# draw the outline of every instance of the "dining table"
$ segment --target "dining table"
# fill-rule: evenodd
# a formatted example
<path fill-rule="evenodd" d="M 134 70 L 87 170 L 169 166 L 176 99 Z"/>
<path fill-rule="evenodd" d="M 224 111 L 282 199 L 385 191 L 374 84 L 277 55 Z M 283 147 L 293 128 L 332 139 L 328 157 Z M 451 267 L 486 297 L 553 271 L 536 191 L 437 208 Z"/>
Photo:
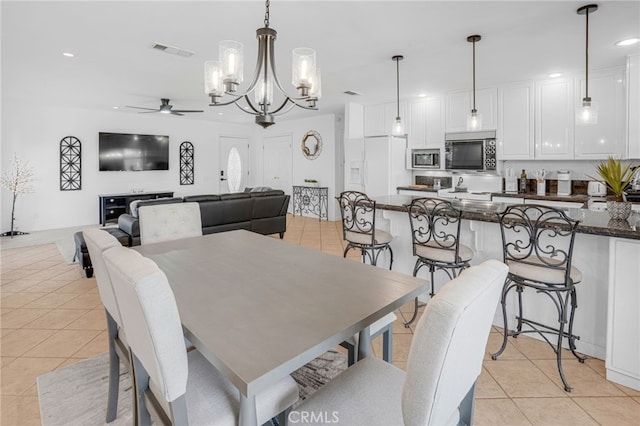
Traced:
<path fill-rule="evenodd" d="M 239 425 L 256 425 L 256 395 L 353 335 L 359 333 L 359 359 L 372 355 L 369 325 L 426 292 L 426 281 L 404 274 L 369 265 L 244 230 L 224 232 L 143 245 L 134 249 L 153 260 L 166 275 L 175 297 L 185 335 L 212 365 L 237 387 L 240 397 Z"/>

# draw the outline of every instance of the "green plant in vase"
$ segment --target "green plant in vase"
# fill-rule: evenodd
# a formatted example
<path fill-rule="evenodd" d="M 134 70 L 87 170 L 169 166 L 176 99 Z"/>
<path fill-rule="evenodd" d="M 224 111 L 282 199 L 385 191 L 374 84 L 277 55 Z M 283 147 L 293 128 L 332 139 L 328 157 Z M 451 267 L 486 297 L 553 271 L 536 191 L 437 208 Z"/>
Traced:
<path fill-rule="evenodd" d="M 596 172 L 599 178 L 589 177 L 604 184 L 613 195 L 614 199 L 607 202 L 607 209 L 612 219 L 626 219 L 629 215 L 631 211 L 631 203 L 625 201 L 624 197 L 625 189 L 629 186 L 639 169 L 632 169 L 632 163 L 622 164 L 621 160 L 610 157 L 608 159 L 599 163 L 596 167 Z"/>

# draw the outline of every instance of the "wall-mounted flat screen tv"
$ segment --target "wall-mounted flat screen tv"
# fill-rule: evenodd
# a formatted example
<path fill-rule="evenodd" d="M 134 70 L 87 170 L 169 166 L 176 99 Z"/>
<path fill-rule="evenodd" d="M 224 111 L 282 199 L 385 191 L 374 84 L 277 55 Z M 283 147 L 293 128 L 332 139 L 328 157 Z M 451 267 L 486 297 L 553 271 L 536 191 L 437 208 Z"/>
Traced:
<path fill-rule="evenodd" d="M 169 170 L 169 136 L 163 135 L 153 135 L 131 134 L 99 132 L 99 171 L 132 171 L 165 170 Z"/>

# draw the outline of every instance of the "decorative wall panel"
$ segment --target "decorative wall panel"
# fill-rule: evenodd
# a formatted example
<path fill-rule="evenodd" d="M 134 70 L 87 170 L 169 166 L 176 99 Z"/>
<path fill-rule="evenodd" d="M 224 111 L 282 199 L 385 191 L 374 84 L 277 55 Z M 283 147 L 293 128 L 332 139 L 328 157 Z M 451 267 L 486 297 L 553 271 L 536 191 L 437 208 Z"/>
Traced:
<path fill-rule="evenodd" d="M 66 136 L 60 142 L 60 191 L 81 190 L 81 143 L 79 139 L 73 136 Z"/>
<path fill-rule="evenodd" d="M 180 185 L 194 185 L 194 147 L 192 143 L 188 141 L 186 141 L 180 144 Z"/>

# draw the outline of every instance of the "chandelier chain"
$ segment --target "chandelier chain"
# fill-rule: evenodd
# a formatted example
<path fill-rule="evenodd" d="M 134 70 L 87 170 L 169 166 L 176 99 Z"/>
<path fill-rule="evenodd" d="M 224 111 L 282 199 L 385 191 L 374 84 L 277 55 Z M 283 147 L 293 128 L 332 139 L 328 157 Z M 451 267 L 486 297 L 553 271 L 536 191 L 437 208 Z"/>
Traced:
<path fill-rule="evenodd" d="M 269 14 L 270 0 L 266 0 L 265 5 L 266 8 L 264 22 L 265 27 L 269 27 Z"/>

